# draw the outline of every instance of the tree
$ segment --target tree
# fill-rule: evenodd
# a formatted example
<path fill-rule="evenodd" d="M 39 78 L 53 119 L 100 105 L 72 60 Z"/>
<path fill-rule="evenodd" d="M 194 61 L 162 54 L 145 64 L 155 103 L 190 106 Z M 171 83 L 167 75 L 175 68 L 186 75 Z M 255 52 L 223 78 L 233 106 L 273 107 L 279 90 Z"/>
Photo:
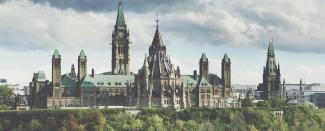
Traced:
<path fill-rule="evenodd" d="M 54 130 L 58 128 L 57 125 L 56 119 L 53 115 L 52 117 L 48 117 L 47 120 L 47 122 L 45 126 L 45 130 L 51 130 L 49 131 Z"/>
<path fill-rule="evenodd" d="M 106 126 L 106 120 L 102 113 L 98 111 L 94 111 L 92 112 L 87 112 L 84 117 L 83 120 L 85 126 L 86 124 L 86 130 L 91 131 L 100 131 L 104 130 L 104 129 Z"/>
<path fill-rule="evenodd" d="M 185 129 L 185 122 L 182 120 L 176 120 L 175 123 L 175 129 L 179 131 L 184 131 Z"/>
<path fill-rule="evenodd" d="M 30 123 L 28 125 L 28 129 L 31 131 L 37 131 L 41 130 L 42 125 L 41 124 L 37 119 L 32 119 Z"/>
<path fill-rule="evenodd" d="M 283 108 L 285 105 L 285 101 L 279 97 L 274 97 L 270 99 L 271 107 L 274 108 Z"/>
<path fill-rule="evenodd" d="M 250 98 L 246 97 L 247 98 L 243 99 L 241 106 L 244 107 L 253 107 L 254 106 L 253 102 Z"/>
<path fill-rule="evenodd" d="M 161 118 L 157 115 L 152 115 L 154 116 L 149 116 L 146 121 L 147 126 L 148 130 L 160 131 L 165 129 L 164 128 L 163 119 Z"/>
<path fill-rule="evenodd" d="M 199 130 L 199 126 L 200 127 L 198 123 L 194 120 L 190 120 L 186 122 L 185 121 L 185 126 L 186 130 L 191 131 L 195 131 Z"/>
<path fill-rule="evenodd" d="M 75 131 L 79 129 L 79 125 L 78 121 L 73 114 L 69 114 L 67 121 L 67 125 L 66 128 L 71 131 Z"/>
<path fill-rule="evenodd" d="M 13 89 L 8 87 L 8 85 L 1 85 L 0 88 L 0 110 L 6 110 L 10 108 L 10 106 L 11 108 L 13 103 L 12 101 L 12 97 L 14 94 Z"/>
<path fill-rule="evenodd" d="M 268 101 L 260 101 L 256 103 L 256 106 L 259 107 L 270 108 L 271 106 L 270 102 Z"/>
<path fill-rule="evenodd" d="M 132 120 L 130 126 L 132 131 L 133 130 L 141 130 L 143 125 L 143 121 L 138 119 L 133 119 L 135 120 Z"/>
<path fill-rule="evenodd" d="M 213 124 L 209 121 L 206 121 L 202 123 L 201 126 L 200 130 L 203 131 L 214 131 L 215 128 Z"/>

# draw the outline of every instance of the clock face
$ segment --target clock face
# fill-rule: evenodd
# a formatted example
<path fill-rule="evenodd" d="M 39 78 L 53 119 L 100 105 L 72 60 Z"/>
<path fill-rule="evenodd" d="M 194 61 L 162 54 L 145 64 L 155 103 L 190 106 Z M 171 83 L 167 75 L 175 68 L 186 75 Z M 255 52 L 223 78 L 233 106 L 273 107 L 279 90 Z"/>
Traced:
<path fill-rule="evenodd" d="M 118 34 L 120 38 L 124 37 L 124 33 L 123 32 L 119 32 L 119 34 Z"/>

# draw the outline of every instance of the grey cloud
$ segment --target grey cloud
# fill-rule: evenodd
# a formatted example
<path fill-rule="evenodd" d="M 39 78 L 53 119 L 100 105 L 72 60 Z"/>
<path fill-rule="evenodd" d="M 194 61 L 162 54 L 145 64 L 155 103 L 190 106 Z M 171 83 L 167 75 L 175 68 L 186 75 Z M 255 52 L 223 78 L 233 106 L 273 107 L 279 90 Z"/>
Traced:
<path fill-rule="evenodd" d="M 154 12 L 159 8 L 161 27 L 166 33 L 175 35 L 175 38 L 180 37 L 190 43 L 198 45 L 205 44 L 216 46 L 222 45 L 239 46 L 254 46 L 258 48 L 265 48 L 267 45 L 267 33 L 269 29 L 274 32 L 275 43 L 279 50 L 298 52 L 307 52 L 324 53 L 325 47 L 325 26 L 320 23 L 325 23 L 325 16 L 318 12 L 324 12 L 325 3 L 314 0 L 305 0 L 306 5 L 299 3 L 299 1 L 293 1 L 285 3 L 281 0 L 252 1 L 248 0 L 235 0 L 233 1 L 223 0 L 129 0 L 124 0 L 123 2 L 129 24 L 133 23 L 146 29 L 129 26 L 130 30 L 137 28 L 135 32 L 140 34 L 131 34 L 132 36 L 143 37 L 137 40 L 148 40 L 145 34 L 151 26 L 146 21 L 154 19 Z M 25 50 L 36 47 L 40 49 L 52 47 L 39 43 L 39 41 L 52 43 L 47 45 L 61 43 L 65 44 L 71 42 L 78 41 L 78 36 L 87 37 L 87 31 L 84 35 L 73 31 L 66 38 L 61 35 L 68 26 L 74 23 L 67 23 L 66 19 L 77 20 L 81 20 L 82 23 L 76 22 L 83 26 L 89 26 L 86 30 L 92 31 L 95 34 L 99 34 L 102 36 L 93 36 L 85 41 L 76 42 L 76 44 L 87 45 L 86 42 L 96 41 L 98 43 L 105 41 L 109 41 L 110 33 L 113 27 L 117 3 L 117 0 L 32 0 L 35 5 L 47 7 L 48 4 L 58 10 L 53 12 L 66 12 L 57 14 L 52 20 L 57 22 L 52 22 L 48 17 L 35 9 L 30 13 L 39 13 L 43 16 L 39 20 L 45 22 L 46 28 L 40 32 L 48 35 L 48 36 L 40 34 L 37 30 L 38 26 L 34 29 L 21 27 L 20 22 L 7 28 L 14 21 L 0 22 L 0 28 L 14 30 L 18 30 L 17 34 L 6 31 L 1 31 L 0 43 L 12 43 L 8 48 Z M 37 19 L 28 19 L 27 22 L 37 23 Z M 5 0 L 0 0 L 0 6 L 6 4 Z M 1 19 L 6 19 L 14 16 L 6 15 Z M 26 29 L 36 30 L 36 32 L 31 31 L 26 34 Z M 97 21 L 93 17 L 100 17 L 101 21 Z M 88 21 L 84 22 L 81 16 L 87 18 Z M 93 28 L 91 24 L 96 24 L 97 28 Z M 142 19 L 134 19 L 134 17 L 139 17 Z M 147 43 L 151 43 L 150 39 Z M 32 45 L 27 47 L 24 45 Z M 145 44 L 145 41 L 140 42 Z"/>
<path fill-rule="evenodd" d="M 106 12 L 115 11 L 117 6 L 118 0 L 31 0 L 35 3 L 45 4 L 49 4 L 54 7 L 62 9 L 66 9 L 70 8 L 79 11 L 89 11 L 102 12 Z M 159 7 L 160 8 L 165 9 L 176 4 L 186 2 L 191 0 L 122 0 L 123 4 L 127 10 L 128 11 L 140 13 L 151 11 Z"/>

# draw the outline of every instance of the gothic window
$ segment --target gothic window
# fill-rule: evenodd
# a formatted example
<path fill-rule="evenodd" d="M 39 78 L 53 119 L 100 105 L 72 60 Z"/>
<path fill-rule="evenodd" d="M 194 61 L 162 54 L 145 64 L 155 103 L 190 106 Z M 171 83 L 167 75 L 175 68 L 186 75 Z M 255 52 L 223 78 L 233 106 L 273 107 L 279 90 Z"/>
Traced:
<path fill-rule="evenodd" d="M 201 99 L 204 99 L 205 97 L 205 95 L 203 93 L 201 96 Z"/>

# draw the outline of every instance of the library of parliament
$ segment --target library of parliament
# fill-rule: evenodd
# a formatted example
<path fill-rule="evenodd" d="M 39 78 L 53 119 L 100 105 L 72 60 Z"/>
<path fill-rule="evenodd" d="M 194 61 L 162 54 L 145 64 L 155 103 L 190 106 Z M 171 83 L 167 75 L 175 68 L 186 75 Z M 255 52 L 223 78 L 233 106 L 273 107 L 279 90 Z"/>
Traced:
<path fill-rule="evenodd" d="M 160 107 L 182 109 L 192 107 L 225 108 L 240 107 L 238 99 L 233 96 L 231 85 L 231 61 L 226 53 L 222 60 L 221 77 L 209 73 L 209 61 L 207 56 L 203 53 L 201 57 L 198 61 L 199 70 L 194 70 L 192 75 L 182 75 L 180 67 L 174 65 L 167 54 L 167 48 L 159 31 L 158 20 L 155 33 L 147 55 L 144 56 L 142 67 L 135 73 L 131 73 L 130 68 L 130 45 L 129 32 L 125 21 L 122 4 L 123 3 L 119 2 L 116 21 L 112 35 L 112 52 L 111 71 L 99 74 L 95 74 L 94 68 L 91 72 L 87 72 L 87 54 L 81 49 L 78 59 L 77 67 L 71 65 L 71 72 L 66 74 L 61 74 L 61 55 L 57 49 L 52 56 L 52 81 L 47 80 L 43 71 L 35 72 L 30 83 L 30 106 L 40 108 L 56 109 L 74 107 L 133 107 L 137 108 L 148 107 Z"/>

